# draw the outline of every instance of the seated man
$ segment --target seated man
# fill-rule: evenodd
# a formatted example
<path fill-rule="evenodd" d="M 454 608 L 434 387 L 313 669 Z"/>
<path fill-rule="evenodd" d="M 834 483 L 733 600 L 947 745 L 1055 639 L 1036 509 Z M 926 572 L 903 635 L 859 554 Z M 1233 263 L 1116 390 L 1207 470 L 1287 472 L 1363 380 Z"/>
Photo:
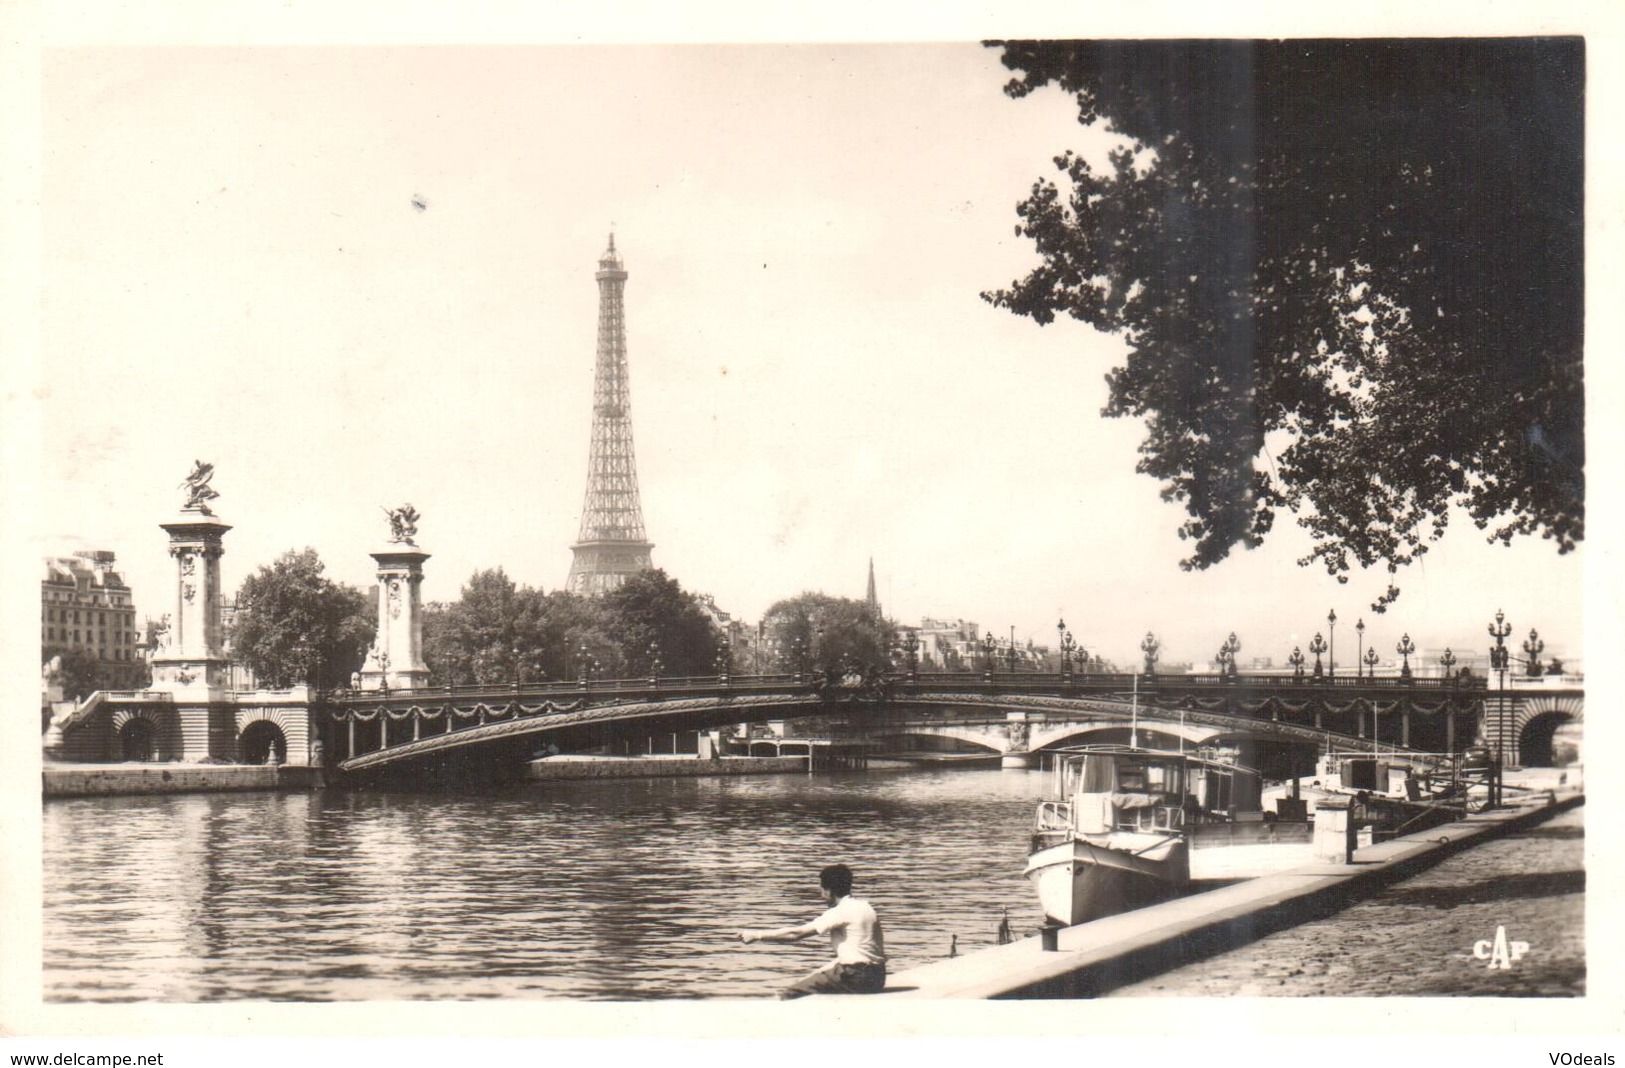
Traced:
<path fill-rule="evenodd" d="M 780 999 L 792 999 L 814 993 L 873 993 L 883 989 L 885 982 L 885 959 L 881 924 L 869 902 L 851 897 L 852 873 L 845 864 L 826 866 L 820 873 L 820 891 L 830 908 L 808 924 L 761 932 L 739 931 L 741 942 L 794 942 L 819 934 L 829 934 L 836 959 L 781 991 Z"/>

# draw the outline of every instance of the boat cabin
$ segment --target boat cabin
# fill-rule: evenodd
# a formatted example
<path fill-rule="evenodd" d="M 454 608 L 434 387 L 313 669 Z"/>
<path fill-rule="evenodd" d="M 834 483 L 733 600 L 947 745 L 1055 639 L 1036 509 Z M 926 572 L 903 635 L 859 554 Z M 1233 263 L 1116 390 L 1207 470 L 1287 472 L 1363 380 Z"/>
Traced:
<path fill-rule="evenodd" d="M 1240 812 L 1259 809 L 1262 781 L 1254 770 L 1183 753 L 1122 746 L 1106 746 L 1067 751 L 1057 765 L 1058 798 L 1047 818 L 1041 811 L 1040 824 L 1069 824 L 1077 833 L 1098 834 L 1127 831 L 1146 833 L 1179 834 L 1190 824 L 1235 821 Z"/>

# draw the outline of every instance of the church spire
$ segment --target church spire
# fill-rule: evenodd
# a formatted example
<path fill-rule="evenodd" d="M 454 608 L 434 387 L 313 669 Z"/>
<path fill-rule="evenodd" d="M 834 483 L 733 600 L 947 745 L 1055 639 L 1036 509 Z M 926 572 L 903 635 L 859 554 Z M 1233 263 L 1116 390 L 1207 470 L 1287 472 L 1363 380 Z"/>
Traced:
<path fill-rule="evenodd" d="M 880 605 L 878 601 L 872 555 L 869 559 L 866 598 L 866 603 L 869 609 L 878 617 L 880 613 Z"/>

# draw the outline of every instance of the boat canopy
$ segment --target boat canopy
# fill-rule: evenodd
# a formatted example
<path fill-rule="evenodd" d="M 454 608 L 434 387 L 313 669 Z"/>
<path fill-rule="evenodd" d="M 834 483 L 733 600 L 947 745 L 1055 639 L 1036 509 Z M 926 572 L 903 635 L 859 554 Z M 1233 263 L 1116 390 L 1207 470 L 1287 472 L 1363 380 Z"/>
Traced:
<path fill-rule="evenodd" d="M 1161 764 L 1176 763 L 1186 767 L 1210 769 L 1218 773 L 1258 777 L 1259 771 L 1236 763 L 1204 757 L 1197 753 L 1154 749 L 1124 745 L 1070 746 L 1050 751 L 1060 756 L 1063 764 L 1079 763 L 1091 766 L 1108 765 L 1114 767 L 1124 763 L 1130 766 L 1148 761 Z"/>
<path fill-rule="evenodd" d="M 1061 751 L 1063 758 L 1057 766 L 1057 793 L 1060 800 L 1081 801 L 1086 794 L 1106 797 L 1111 805 L 1125 810 L 1154 805 L 1173 805 L 1209 813 L 1232 813 L 1238 806 L 1257 807 L 1246 800 L 1257 796 L 1261 781 L 1256 771 L 1236 764 L 1210 759 L 1196 754 L 1118 745 L 1076 747 Z"/>

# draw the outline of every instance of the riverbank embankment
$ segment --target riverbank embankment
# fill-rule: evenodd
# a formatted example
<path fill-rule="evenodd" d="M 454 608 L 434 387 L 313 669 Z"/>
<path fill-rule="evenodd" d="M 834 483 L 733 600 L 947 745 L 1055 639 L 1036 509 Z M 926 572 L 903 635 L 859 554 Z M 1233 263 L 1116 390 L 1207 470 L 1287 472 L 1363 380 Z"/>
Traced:
<path fill-rule="evenodd" d="M 1318 863 L 1055 931 L 1056 950 L 1046 951 L 1039 936 L 903 972 L 889 978 L 883 997 L 1000 999 L 1095 997 L 1246 944 L 1312 919 L 1331 915 L 1465 849 L 1542 822 L 1583 804 L 1583 792 L 1556 790 L 1513 806 L 1488 811 L 1421 833 L 1361 847 L 1348 864 Z"/>
<path fill-rule="evenodd" d="M 97 796 L 308 789 L 316 785 L 318 773 L 314 768 L 282 765 L 240 765 L 127 763 L 123 764 L 46 764 L 42 769 L 42 792 L 45 799 Z"/>
<path fill-rule="evenodd" d="M 725 757 L 702 759 L 690 756 L 662 757 L 639 756 L 631 757 L 574 757 L 561 755 L 531 761 L 526 769 L 529 778 L 539 780 L 566 780 L 667 777 L 688 777 L 799 773 L 808 771 L 809 758 L 805 756 L 770 757 Z"/>
<path fill-rule="evenodd" d="M 316 768 L 285 765 L 243 765 L 130 762 L 118 764 L 46 764 L 42 769 L 42 796 L 47 799 L 75 797 L 311 789 L 323 783 Z M 730 757 L 702 760 L 691 756 L 582 758 L 558 756 L 532 761 L 527 768 L 528 778 L 541 781 L 640 778 L 671 778 L 806 773 L 809 757 Z"/>

